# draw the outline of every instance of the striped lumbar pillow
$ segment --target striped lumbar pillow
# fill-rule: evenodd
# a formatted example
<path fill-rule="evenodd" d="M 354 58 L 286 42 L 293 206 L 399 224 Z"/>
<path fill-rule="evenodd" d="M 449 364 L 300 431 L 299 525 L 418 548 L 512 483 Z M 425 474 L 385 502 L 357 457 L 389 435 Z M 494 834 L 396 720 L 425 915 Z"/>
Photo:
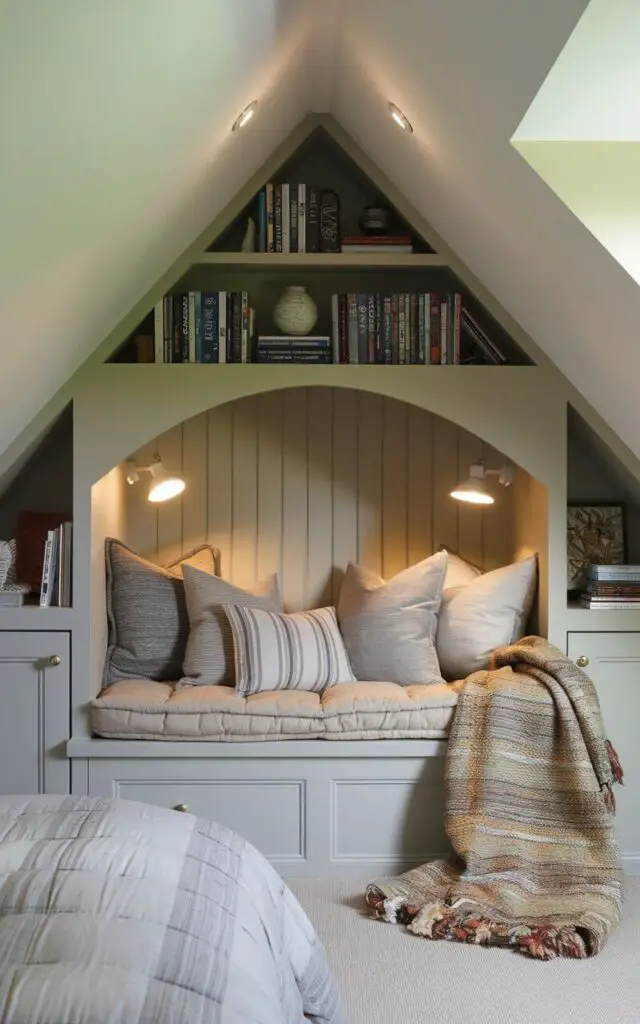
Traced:
<path fill-rule="evenodd" d="M 309 691 L 320 691 L 330 685 L 355 681 L 338 627 L 335 610 L 331 607 L 290 614 L 277 614 L 260 608 L 230 604 L 225 609 L 233 634 L 235 654 L 236 692 L 244 696 L 259 692 L 290 688 Z"/>

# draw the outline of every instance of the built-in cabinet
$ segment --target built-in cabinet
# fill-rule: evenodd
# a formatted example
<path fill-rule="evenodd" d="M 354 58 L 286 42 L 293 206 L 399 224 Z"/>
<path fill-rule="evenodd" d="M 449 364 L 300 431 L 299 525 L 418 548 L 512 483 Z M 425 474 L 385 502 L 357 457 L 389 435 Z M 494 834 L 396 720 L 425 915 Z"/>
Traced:
<path fill-rule="evenodd" d="M 640 716 L 640 632 L 611 632 L 594 633 L 578 632 L 568 634 L 568 654 L 592 679 L 597 690 L 606 731 L 619 755 L 625 775 L 624 786 L 615 788 L 617 809 L 616 818 L 616 830 L 624 865 L 631 872 L 640 874 L 640 814 L 638 810 L 638 787 L 640 783 L 640 747 L 638 741 L 638 723 Z M 617 612 L 609 612 L 613 618 Z"/>
<path fill-rule="evenodd" d="M 70 665 L 70 638 L 67 632 L 0 631 L 0 794 L 21 794 L 68 793 L 70 774 L 66 745 L 69 735 Z"/>

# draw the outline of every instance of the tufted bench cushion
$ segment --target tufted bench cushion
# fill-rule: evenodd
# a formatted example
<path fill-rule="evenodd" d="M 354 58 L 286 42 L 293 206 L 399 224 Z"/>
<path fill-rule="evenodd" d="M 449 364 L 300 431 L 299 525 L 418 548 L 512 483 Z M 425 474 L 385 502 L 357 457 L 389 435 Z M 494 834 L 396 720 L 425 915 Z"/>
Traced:
<path fill-rule="evenodd" d="M 132 679 L 111 684 L 90 704 L 93 733 L 106 738 L 131 739 L 254 741 L 300 738 L 353 739 L 407 738 L 420 739 L 439 739 L 447 736 L 457 696 L 455 683 L 402 686 L 388 682 L 356 682 L 336 685 L 319 694 L 292 690 L 269 691 L 241 698 L 231 687 L 217 685 L 176 688 L 174 684 Z"/>

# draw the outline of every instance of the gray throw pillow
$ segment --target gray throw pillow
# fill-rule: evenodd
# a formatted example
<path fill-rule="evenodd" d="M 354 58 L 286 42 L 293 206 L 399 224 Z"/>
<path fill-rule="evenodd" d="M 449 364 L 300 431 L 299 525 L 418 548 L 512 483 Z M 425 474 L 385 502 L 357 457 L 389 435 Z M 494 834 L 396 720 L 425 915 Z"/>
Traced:
<path fill-rule="evenodd" d="M 124 679 L 140 678 L 163 681 L 180 679 L 189 631 L 189 624 L 182 578 L 182 567 L 187 564 L 199 566 L 207 574 L 219 573 L 219 550 L 203 545 L 163 568 L 141 557 L 116 539 L 106 538 L 105 543 L 106 585 L 106 603 L 108 626 L 108 644 L 103 677 L 104 684 Z"/>
<path fill-rule="evenodd" d="M 181 685 L 235 685 L 235 657 L 233 635 L 224 607 L 228 605 L 239 605 L 258 608 L 271 612 L 282 612 L 282 604 L 279 591 L 277 574 L 255 584 L 250 591 L 244 590 L 228 582 L 200 571 L 190 566 L 184 566 L 184 582 L 187 607 L 191 628 L 186 649 L 182 673 Z"/>
<path fill-rule="evenodd" d="M 361 566 L 349 563 L 342 583 L 337 610 L 339 624 L 353 671 L 360 681 L 386 681 L 404 685 L 442 682 L 435 644 L 438 614 L 447 564 L 447 552 L 440 552 L 404 570 L 388 581 Z"/>

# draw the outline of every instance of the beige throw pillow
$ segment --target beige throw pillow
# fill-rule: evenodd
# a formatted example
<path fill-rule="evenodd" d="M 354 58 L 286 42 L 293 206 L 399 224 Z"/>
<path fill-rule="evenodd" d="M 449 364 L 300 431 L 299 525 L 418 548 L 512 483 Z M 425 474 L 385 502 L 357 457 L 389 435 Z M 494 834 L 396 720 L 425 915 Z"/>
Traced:
<path fill-rule="evenodd" d="M 436 641 L 438 657 L 444 678 L 451 681 L 462 679 L 473 672 L 487 668 L 492 650 L 511 643 L 524 636 L 535 593 L 537 573 L 537 559 L 533 556 L 524 560 L 471 578 L 469 582 L 445 589 L 439 614 Z"/>
<path fill-rule="evenodd" d="M 255 584 L 251 591 L 244 590 L 217 577 L 213 577 L 186 564 L 183 569 L 183 575 L 187 610 L 191 627 L 184 660 L 182 684 L 215 685 L 234 685 L 235 679 L 233 635 L 223 606 L 234 604 L 261 608 L 273 612 L 282 612 L 277 574 Z"/>
<path fill-rule="evenodd" d="M 437 621 L 447 563 L 447 552 L 440 552 L 404 570 L 388 581 L 361 566 L 349 563 L 343 580 L 338 603 L 338 620 L 351 666 L 357 679 L 367 681 L 387 681 L 404 685 L 437 683 L 442 681 L 435 645 Z"/>

